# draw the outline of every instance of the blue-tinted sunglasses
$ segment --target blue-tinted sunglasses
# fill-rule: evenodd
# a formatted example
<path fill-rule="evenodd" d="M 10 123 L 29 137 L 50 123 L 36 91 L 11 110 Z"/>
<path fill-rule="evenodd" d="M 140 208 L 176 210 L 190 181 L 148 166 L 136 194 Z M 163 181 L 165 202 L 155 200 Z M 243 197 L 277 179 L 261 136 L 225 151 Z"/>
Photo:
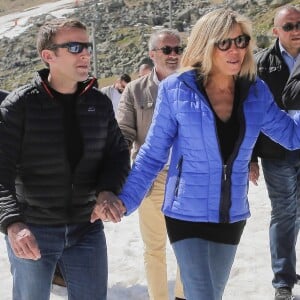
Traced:
<path fill-rule="evenodd" d="M 92 43 L 88 42 L 87 43 L 79 42 L 66 42 L 68 43 L 58 44 L 53 44 L 51 48 L 52 49 L 63 48 L 67 48 L 68 52 L 72 53 L 73 54 L 78 54 L 82 52 L 85 47 L 89 53 L 90 54 L 92 54 L 93 47 Z"/>

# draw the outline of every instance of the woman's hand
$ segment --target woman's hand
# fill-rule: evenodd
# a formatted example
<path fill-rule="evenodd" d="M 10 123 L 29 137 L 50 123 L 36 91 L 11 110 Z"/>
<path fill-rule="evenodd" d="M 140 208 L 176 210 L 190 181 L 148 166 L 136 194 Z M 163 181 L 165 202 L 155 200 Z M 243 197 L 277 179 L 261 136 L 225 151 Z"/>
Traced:
<path fill-rule="evenodd" d="M 98 219 L 100 219 L 103 221 L 111 221 L 115 223 L 120 222 L 123 216 L 126 211 L 126 209 L 124 205 L 121 200 L 119 200 L 117 196 L 113 193 L 108 191 L 102 191 L 104 192 L 100 192 L 97 198 L 96 203 L 93 210 L 90 221 L 93 223 L 94 222 Z"/>

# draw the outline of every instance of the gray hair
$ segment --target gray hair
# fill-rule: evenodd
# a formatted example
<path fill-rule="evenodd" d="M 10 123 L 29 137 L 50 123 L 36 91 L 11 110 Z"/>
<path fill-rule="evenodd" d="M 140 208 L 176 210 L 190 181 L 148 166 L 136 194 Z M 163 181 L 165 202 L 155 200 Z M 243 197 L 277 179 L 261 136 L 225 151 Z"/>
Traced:
<path fill-rule="evenodd" d="M 177 39 L 179 43 L 181 42 L 181 38 L 179 33 L 177 30 L 173 29 L 164 28 L 156 31 L 151 34 L 148 44 L 149 51 L 156 49 L 158 41 L 159 41 L 161 37 L 166 36 L 173 36 Z"/>

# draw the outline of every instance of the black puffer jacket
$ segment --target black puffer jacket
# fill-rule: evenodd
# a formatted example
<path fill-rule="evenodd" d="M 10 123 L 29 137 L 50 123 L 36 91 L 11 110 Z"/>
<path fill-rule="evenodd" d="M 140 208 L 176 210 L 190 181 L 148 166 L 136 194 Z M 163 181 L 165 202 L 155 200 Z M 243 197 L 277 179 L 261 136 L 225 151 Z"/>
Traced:
<path fill-rule="evenodd" d="M 288 67 L 284 61 L 282 57 L 281 52 L 279 47 L 279 43 L 278 38 L 273 46 L 267 49 L 265 49 L 257 53 L 255 57 L 257 62 L 258 72 L 258 76 L 267 83 L 271 91 L 278 106 L 282 109 L 285 109 L 282 101 L 282 94 L 288 78 L 289 76 L 289 71 Z M 253 161 L 257 155 L 258 156 L 263 158 L 276 159 L 284 159 L 286 154 L 288 150 L 287 150 L 280 145 L 274 142 L 269 138 L 263 134 L 260 134 L 254 149 Z"/>
<path fill-rule="evenodd" d="M 84 222 L 89 220 L 96 196 L 101 191 L 106 190 L 119 193 L 129 170 L 129 153 L 128 148 L 115 119 L 111 101 L 95 87 L 95 79 L 89 80 L 82 85 L 77 104 L 77 115 L 83 143 L 83 154 L 73 174 L 66 154 L 63 119 L 63 107 L 51 94 L 43 80 L 48 77 L 48 69 L 38 72 L 33 84 L 22 87 L 11 93 L 0 106 L 1 113 L 0 119 L 0 230 L 5 233 L 8 225 L 14 222 L 21 221 L 39 224 L 53 225 Z"/>
<path fill-rule="evenodd" d="M 287 82 L 284 90 L 283 93 L 282 99 L 286 109 L 291 110 L 300 110 L 300 58 L 299 55 L 297 61 Z"/>

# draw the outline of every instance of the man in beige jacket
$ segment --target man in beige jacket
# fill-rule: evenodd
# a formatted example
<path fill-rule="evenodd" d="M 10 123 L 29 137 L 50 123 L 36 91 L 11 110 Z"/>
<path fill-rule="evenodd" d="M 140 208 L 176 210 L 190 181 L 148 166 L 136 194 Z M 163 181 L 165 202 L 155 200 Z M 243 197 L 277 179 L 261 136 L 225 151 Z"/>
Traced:
<path fill-rule="evenodd" d="M 121 97 L 117 114 L 117 119 L 122 132 L 129 146 L 132 147 L 132 158 L 134 160 L 142 144 L 143 144 L 152 120 L 159 84 L 159 82 L 177 70 L 183 49 L 180 45 L 181 41 L 179 34 L 176 30 L 165 29 L 152 33 L 149 42 L 149 55 L 153 62 L 154 66 L 152 72 L 147 75 L 128 83 Z M 151 300 L 169 300 L 168 291 L 166 256 L 166 244 L 167 236 L 164 216 L 161 211 L 163 201 L 165 184 L 168 165 L 158 176 L 147 196 L 143 201 L 139 209 L 139 219 L 140 229 L 145 248 L 144 257 L 145 268 L 148 285 L 148 292 Z M 179 277 L 179 271 L 177 274 L 175 289 L 175 299 L 184 299 L 182 285 Z"/>

